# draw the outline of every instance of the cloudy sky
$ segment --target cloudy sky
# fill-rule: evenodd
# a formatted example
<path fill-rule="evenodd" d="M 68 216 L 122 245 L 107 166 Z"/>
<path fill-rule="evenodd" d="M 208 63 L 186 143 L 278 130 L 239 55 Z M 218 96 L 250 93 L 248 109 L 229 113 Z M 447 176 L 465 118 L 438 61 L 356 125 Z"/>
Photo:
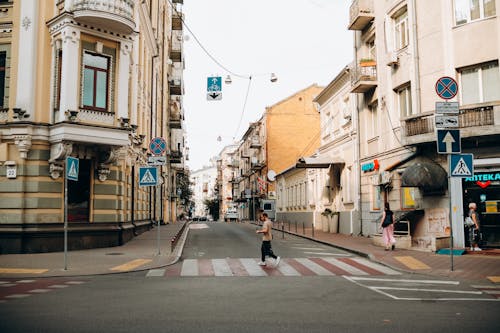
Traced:
<path fill-rule="evenodd" d="M 250 123 L 259 119 L 267 106 L 271 106 L 313 83 L 326 86 L 353 58 L 353 33 L 347 30 L 350 0 L 185 0 L 183 7 L 186 21 L 184 50 L 186 67 L 184 72 L 185 88 L 184 104 L 187 134 L 187 144 L 190 150 L 188 165 L 191 170 L 197 170 L 208 164 L 210 159 L 218 154 L 224 146 L 240 139 Z M 222 84 L 222 101 L 207 101 L 207 77 L 221 76 L 223 81 L 227 74 L 232 74 L 232 85 Z M 270 82 L 270 73 L 275 73 L 279 79 L 274 84 Z"/>

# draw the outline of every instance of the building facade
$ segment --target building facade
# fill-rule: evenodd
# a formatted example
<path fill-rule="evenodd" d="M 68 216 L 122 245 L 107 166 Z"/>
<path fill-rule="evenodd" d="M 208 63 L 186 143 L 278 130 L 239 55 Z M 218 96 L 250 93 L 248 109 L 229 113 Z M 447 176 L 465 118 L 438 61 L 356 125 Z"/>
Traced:
<path fill-rule="evenodd" d="M 193 194 L 192 199 L 194 203 L 194 209 L 191 213 L 191 217 L 209 217 L 209 212 L 205 204 L 205 200 L 213 200 L 217 197 L 216 193 L 217 177 L 217 168 L 216 163 L 212 163 L 212 165 L 204 167 L 198 170 L 192 171 L 190 175 L 190 181 L 192 185 L 192 190 Z"/>
<path fill-rule="evenodd" d="M 499 199 L 496 176 L 500 163 L 500 151 L 497 144 L 500 132 L 500 87 L 499 56 L 500 21 L 497 16 L 500 1 L 471 1 L 450 0 L 435 2 L 409 0 L 405 1 L 385 1 L 355 0 L 350 7 L 349 29 L 354 32 L 355 60 L 351 70 L 352 93 L 357 95 L 356 104 L 359 111 L 360 135 L 361 193 L 361 217 L 362 233 L 367 235 L 376 233 L 384 202 L 389 202 L 400 218 L 408 221 L 413 247 L 429 249 L 440 239 L 453 235 L 455 246 L 462 247 L 468 243 L 464 235 L 463 221 L 469 202 L 476 202 L 479 207 L 484 246 L 500 246 L 500 211 L 497 204 Z M 461 153 L 474 153 L 475 177 L 466 178 L 448 177 L 451 173 L 447 154 L 438 152 L 438 133 L 441 130 L 458 129 L 461 139 Z M 445 102 L 436 93 L 436 82 L 443 77 L 450 77 L 458 83 L 457 95 L 446 99 L 451 102 L 458 102 L 459 110 L 448 125 L 443 126 L 435 102 Z"/>
<path fill-rule="evenodd" d="M 15 0 L 0 3 L 3 14 L 0 19 L 5 28 L 0 33 L 0 57 L 4 76 L 0 75 L 2 109 L 0 115 L 0 253 L 62 251 L 64 221 L 68 222 L 68 247 L 74 249 L 119 245 L 151 226 L 152 221 L 175 221 L 179 203 L 176 194 L 176 173 L 183 173 L 185 154 L 182 101 L 183 89 L 182 18 L 181 1 L 163 1 L 104 0 L 99 2 L 84 0 L 49 1 Z M 139 169 L 147 164 L 152 152 L 148 144 L 156 137 L 164 138 L 168 155 L 166 164 L 158 167 L 158 186 L 140 186 Z M 68 170 L 67 157 L 76 158 L 79 168 Z M 76 172 L 78 180 L 66 180 L 68 172 Z"/>

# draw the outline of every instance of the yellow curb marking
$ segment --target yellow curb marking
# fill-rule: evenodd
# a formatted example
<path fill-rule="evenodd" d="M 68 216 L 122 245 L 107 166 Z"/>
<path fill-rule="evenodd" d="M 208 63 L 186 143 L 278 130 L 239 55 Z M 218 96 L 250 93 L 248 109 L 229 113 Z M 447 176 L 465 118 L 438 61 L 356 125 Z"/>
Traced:
<path fill-rule="evenodd" d="M 413 270 L 417 270 L 430 269 L 430 267 L 424 263 L 410 256 L 395 256 L 394 258 L 409 268 Z"/>
<path fill-rule="evenodd" d="M 48 271 L 48 269 L 31 269 L 11 268 L 0 268 L 0 275 L 1 273 L 10 274 L 40 274 L 44 273 Z"/>
<path fill-rule="evenodd" d="M 495 283 L 500 283 L 500 276 L 489 276 L 486 278 Z"/>
<path fill-rule="evenodd" d="M 131 261 L 121 265 L 111 268 L 111 270 L 116 271 L 128 271 L 138 267 L 146 264 L 152 261 L 153 260 L 147 259 L 138 259 Z"/>

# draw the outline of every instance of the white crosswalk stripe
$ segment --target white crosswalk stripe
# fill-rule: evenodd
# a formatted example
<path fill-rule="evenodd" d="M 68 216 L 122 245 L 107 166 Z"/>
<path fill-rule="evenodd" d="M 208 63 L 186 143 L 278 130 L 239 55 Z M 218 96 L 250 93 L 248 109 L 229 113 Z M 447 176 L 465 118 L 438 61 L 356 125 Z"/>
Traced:
<path fill-rule="evenodd" d="M 355 276 L 380 275 L 399 275 L 401 273 L 387 267 L 362 258 L 340 258 L 323 257 L 319 258 L 287 258 L 282 259 L 278 267 L 274 267 L 271 263 L 264 267 L 258 265 L 258 259 L 252 258 L 228 259 L 187 259 L 175 265 L 167 267 L 163 269 L 152 269 L 147 272 L 146 277 L 181 276 L 250 276 L 254 277 L 261 276 L 300 276 L 304 275 L 315 276 L 332 276 L 336 275 Z"/>

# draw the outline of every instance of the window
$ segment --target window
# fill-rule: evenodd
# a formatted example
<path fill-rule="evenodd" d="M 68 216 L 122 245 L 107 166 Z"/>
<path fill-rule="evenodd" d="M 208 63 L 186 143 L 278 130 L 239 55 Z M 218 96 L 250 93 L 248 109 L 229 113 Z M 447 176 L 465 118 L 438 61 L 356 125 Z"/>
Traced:
<path fill-rule="evenodd" d="M 373 211 L 380 211 L 381 209 L 381 187 L 379 186 L 372 186 L 372 191 L 371 209 Z"/>
<path fill-rule="evenodd" d="M 403 48 L 407 46 L 408 44 L 409 29 L 408 24 L 408 17 L 407 8 L 405 7 L 402 12 L 401 12 L 394 17 L 394 21 L 395 27 L 394 31 L 395 33 L 395 49 L 398 50 Z"/>
<path fill-rule="evenodd" d="M 498 63 L 497 61 L 459 70 L 460 75 L 461 99 L 461 104 L 470 104 L 488 102 L 500 100 L 500 73 Z"/>
<path fill-rule="evenodd" d="M 401 190 L 401 198 L 402 208 L 405 209 L 412 209 L 417 208 L 416 202 L 416 198 L 417 188 L 413 187 L 402 187 Z"/>
<path fill-rule="evenodd" d="M 83 78 L 83 91 L 82 98 L 83 106 L 90 109 L 103 111 L 107 111 L 108 91 L 109 69 L 109 58 L 107 57 L 85 52 L 83 56 L 83 63 L 84 67 Z"/>
<path fill-rule="evenodd" d="M 454 0 L 455 8 L 455 21 L 456 25 L 460 25 L 480 19 L 491 17 L 496 15 L 495 0 Z"/>
<path fill-rule="evenodd" d="M 366 124 L 367 141 L 377 136 L 378 120 L 378 104 L 376 103 L 369 106 L 366 119 L 367 123 Z"/>
<path fill-rule="evenodd" d="M 409 85 L 405 87 L 398 89 L 396 92 L 398 96 L 398 102 L 400 113 L 402 118 L 410 117 L 413 113 L 412 108 L 411 91 L 411 87 Z"/>

